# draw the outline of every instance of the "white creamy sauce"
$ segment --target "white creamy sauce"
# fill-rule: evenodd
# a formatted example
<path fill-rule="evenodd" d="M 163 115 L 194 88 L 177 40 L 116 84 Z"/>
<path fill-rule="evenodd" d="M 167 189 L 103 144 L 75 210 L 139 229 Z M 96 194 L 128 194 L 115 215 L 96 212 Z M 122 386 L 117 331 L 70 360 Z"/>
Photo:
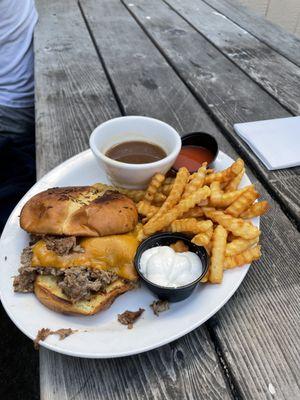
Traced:
<path fill-rule="evenodd" d="M 145 277 L 151 282 L 161 286 L 174 287 L 182 286 L 190 283 L 197 279 L 202 273 L 203 267 L 200 258 L 194 253 L 189 251 L 180 253 L 174 251 L 170 246 L 157 246 L 144 251 L 140 260 L 140 270 Z"/>

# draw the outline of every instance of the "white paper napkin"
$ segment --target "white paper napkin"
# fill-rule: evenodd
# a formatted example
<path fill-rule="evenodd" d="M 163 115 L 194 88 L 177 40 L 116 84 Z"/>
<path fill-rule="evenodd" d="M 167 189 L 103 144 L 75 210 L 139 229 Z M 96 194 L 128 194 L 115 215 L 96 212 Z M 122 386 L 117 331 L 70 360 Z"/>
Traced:
<path fill-rule="evenodd" d="M 294 167 L 300 165 L 300 117 L 292 117 L 286 118 L 235 124 L 234 128 L 237 133 L 250 147 L 270 171 L 271 170 Z"/>

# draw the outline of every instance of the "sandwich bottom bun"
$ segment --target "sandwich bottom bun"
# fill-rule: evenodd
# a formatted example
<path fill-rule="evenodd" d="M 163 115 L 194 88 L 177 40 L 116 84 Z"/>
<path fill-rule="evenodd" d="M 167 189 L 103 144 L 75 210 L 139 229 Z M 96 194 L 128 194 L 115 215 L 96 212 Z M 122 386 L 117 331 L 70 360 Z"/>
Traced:
<path fill-rule="evenodd" d="M 81 300 L 73 304 L 63 293 L 57 283 L 57 278 L 50 275 L 40 275 L 35 279 L 34 289 L 34 293 L 41 303 L 51 310 L 65 314 L 78 315 L 92 315 L 108 308 L 118 296 L 132 289 L 133 285 L 125 282 L 119 279 L 110 284 L 106 289 L 106 293 L 95 294 L 90 300 Z"/>

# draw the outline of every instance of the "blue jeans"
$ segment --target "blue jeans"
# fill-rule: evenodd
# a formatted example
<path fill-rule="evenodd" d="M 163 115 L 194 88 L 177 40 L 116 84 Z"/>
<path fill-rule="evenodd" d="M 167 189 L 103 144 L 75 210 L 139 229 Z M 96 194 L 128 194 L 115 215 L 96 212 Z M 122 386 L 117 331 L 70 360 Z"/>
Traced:
<path fill-rule="evenodd" d="M 14 207 L 20 199 L 34 183 L 36 179 L 35 164 L 35 136 L 34 113 L 34 107 L 21 109 L 8 107 L 0 105 L 0 234 L 8 217 Z"/>

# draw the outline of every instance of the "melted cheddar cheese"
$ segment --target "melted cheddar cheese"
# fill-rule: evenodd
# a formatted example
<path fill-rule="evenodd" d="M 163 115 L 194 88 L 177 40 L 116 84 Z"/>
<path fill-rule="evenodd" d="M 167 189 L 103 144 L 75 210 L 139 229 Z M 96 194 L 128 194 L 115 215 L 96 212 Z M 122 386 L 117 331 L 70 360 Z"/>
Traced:
<path fill-rule="evenodd" d="M 133 261 L 138 245 L 138 241 L 134 233 L 127 233 L 129 234 L 107 236 L 103 237 L 81 239 L 80 245 L 85 251 L 81 253 L 73 252 L 67 255 L 60 256 L 56 252 L 47 249 L 45 242 L 41 240 L 36 243 L 33 248 L 32 267 L 49 267 L 63 269 L 80 266 L 104 270 L 109 270 L 115 273 L 122 278 L 129 280 L 137 280 L 137 274 L 134 266 Z"/>

